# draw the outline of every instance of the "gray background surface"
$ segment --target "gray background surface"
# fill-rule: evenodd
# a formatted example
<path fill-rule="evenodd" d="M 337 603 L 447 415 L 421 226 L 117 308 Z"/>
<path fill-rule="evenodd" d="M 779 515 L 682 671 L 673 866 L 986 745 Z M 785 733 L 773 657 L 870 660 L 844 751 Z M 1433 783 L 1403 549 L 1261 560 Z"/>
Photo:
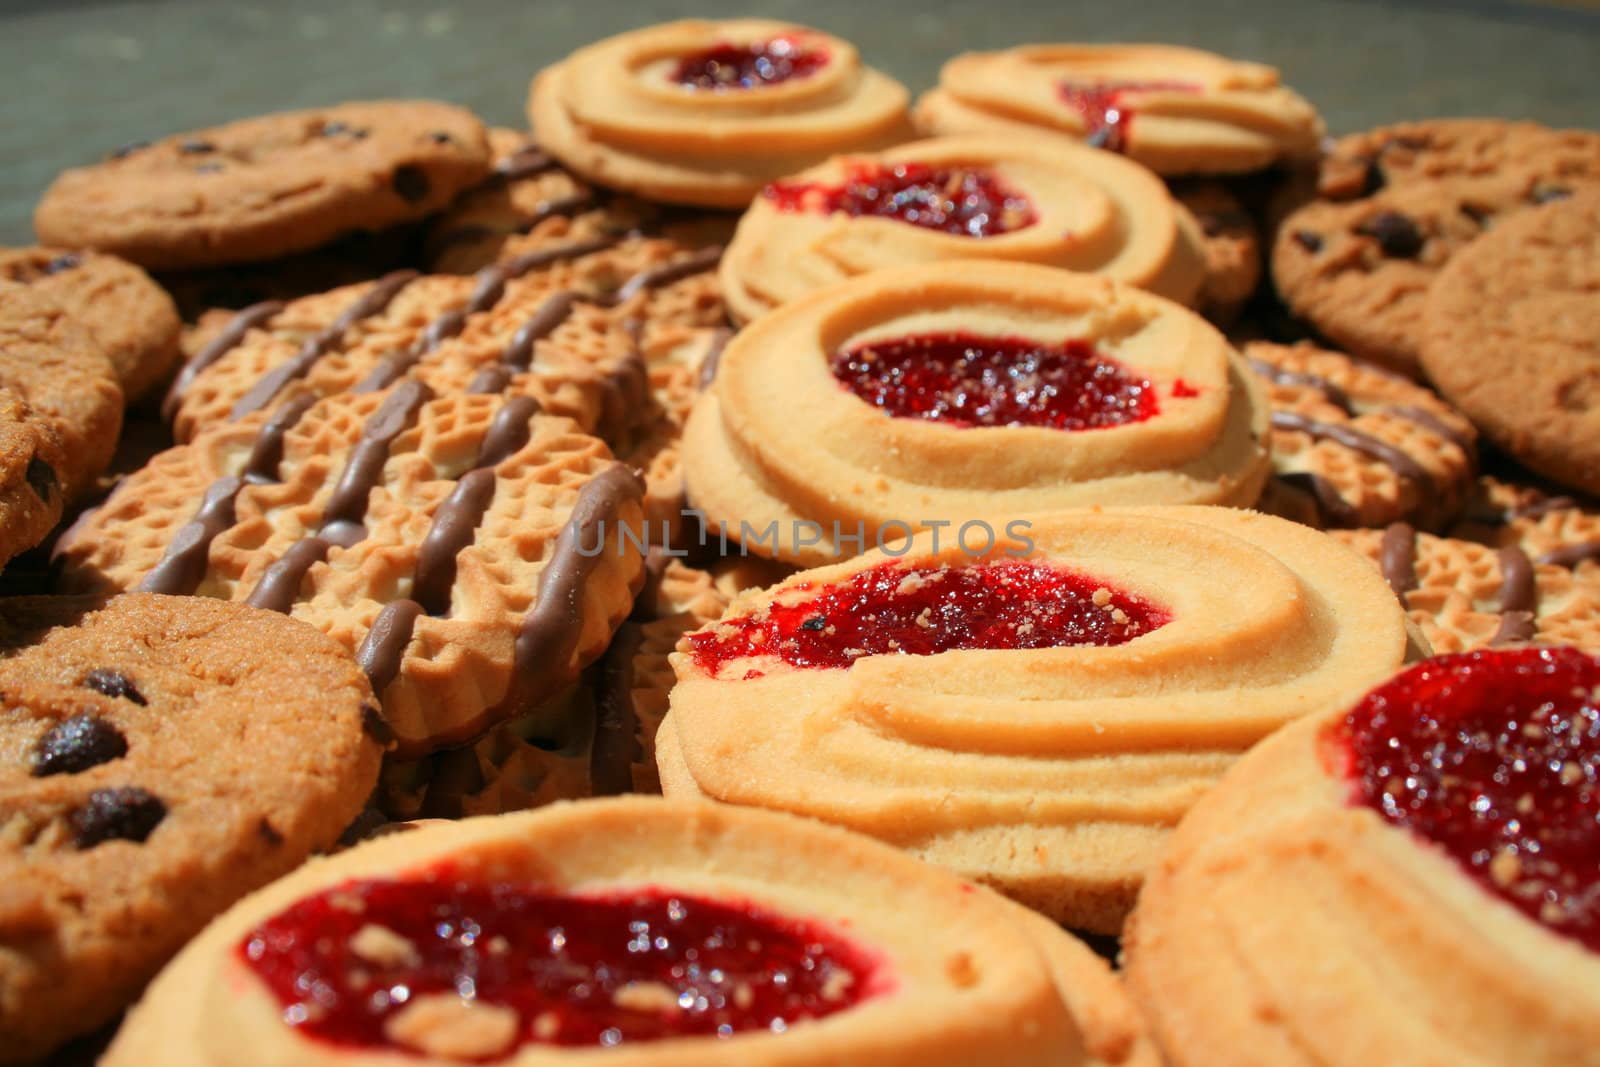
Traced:
<path fill-rule="evenodd" d="M 363 98 L 427 95 L 467 105 L 496 123 L 521 125 L 527 82 L 534 71 L 588 41 L 632 27 L 684 15 L 768 14 L 821 27 L 858 43 L 866 59 L 920 90 L 934 83 L 941 60 L 960 51 L 1047 40 L 1146 40 L 1190 44 L 1278 65 L 1289 82 L 1319 105 L 1335 133 L 1414 116 L 1486 114 L 1533 118 L 1555 125 L 1600 126 L 1600 10 L 1593 4 L 1560 7 L 1493 0 L 1386 2 L 1379 0 L 1049 0 L 753 0 L 737 5 L 689 0 L 458 0 L 221 2 L 191 0 L 0 2 L 0 242 L 28 242 L 32 204 L 58 169 L 95 159 L 117 145 L 265 111 Z"/>

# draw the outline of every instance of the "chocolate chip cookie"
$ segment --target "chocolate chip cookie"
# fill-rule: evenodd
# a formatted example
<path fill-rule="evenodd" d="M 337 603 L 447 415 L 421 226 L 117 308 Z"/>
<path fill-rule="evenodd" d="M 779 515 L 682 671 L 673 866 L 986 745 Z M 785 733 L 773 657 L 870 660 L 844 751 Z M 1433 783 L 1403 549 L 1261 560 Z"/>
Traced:
<path fill-rule="evenodd" d="M 1205 261 L 1205 277 L 1199 296 L 1198 309 L 1212 321 L 1224 325 L 1233 322 L 1254 293 L 1261 278 L 1262 252 L 1260 236 L 1254 221 L 1239 199 L 1224 184 L 1215 181 L 1185 180 L 1170 183 L 1174 197 L 1193 215 L 1202 235 L 1201 245 Z"/>
<path fill-rule="evenodd" d="M 363 726 L 373 714 L 371 689 L 348 653 L 310 627 L 279 615 L 219 601 L 134 594 L 112 600 L 103 609 L 82 598 L 24 598 L 0 603 L 0 883 L 0 1062 L 22 1062 L 113 1018 L 191 935 L 238 898 L 298 866 L 313 852 L 331 845 L 359 810 L 376 779 L 381 748 Z"/>
<path fill-rule="evenodd" d="M 0 278 L 29 286 L 49 297 L 86 328 L 113 366 L 128 405 L 136 403 L 172 370 L 178 358 L 180 322 L 172 298 L 141 269 L 112 255 L 39 247 L 0 250 Z"/>
<path fill-rule="evenodd" d="M 471 113 L 459 108 L 430 101 L 381 101 L 273 114 L 119 149 L 102 162 L 62 173 L 36 209 L 35 228 L 43 243 L 108 251 L 152 269 L 177 269 L 270 259 L 314 248 L 355 230 L 378 230 L 435 213 L 489 172 L 490 155 L 485 128 Z"/>

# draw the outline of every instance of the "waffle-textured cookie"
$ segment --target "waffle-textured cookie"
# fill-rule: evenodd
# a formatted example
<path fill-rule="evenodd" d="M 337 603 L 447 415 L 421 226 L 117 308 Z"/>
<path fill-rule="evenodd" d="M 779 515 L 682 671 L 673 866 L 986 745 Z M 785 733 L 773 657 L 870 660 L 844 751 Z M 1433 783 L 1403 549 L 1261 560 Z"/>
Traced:
<path fill-rule="evenodd" d="M 0 280 L 0 395 L 6 404 L 8 447 L 3 461 L 12 472 L 6 479 L 13 507 L 22 518 L 20 529 L 34 529 L 39 517 L 53 510 L 59 516 L 59 496 L 69 503 L 85 494 L 110 462 L 122 423 L 124 403 L 114 368 L 88 329 L 61 305 L 34 287 Z M 26 537 L 16 542 L 19 549 L 37 541 Z M 32 498 L 22 492 L 24 483 Z"/>
<path fill-rule="evenodd" d="M 1600 580 L 1600 506 L 1590 499 L 1562 494 L 1558 491 L 1521 485 L 1487 475 L 1480 477 L 1474 493 L 1458 522 L 1449 530 L 1451 536 L 1485 543 L 1498 549 L 1514 545 L 1535 562 L 1569 567 L 1588 577 Z"/>
<path fill-rule="evenodd" d="M 169 270 L 272 259 L 317 247 L 355 230 L 377 230 L 430 215 L 489 173 L 490 157 L 486 132 L 479 120 L 463 109 L 430 101 L 384 101 L 278 113 L 123 148 L 98 164 L 64 172 L 53 183 L 36 210 L 34 221 L 40 240 L 48 244 L 107 251 L 149 268 Z"/>
<path fill-rule="evenodd" d="M 1365 1067 L 1372 1064 L 1450 1064 L 1465 1067 L 1594 1067 L 1600 1059 L 1600 751 L 1599 664 L 1572 649 L 1532 649 L 1445 657 L 1422 663 L 1347 708 L 1290 726 L 1259 746 L 1186 817 L 1140 898 L 1123 950 L 1127 983 L 1172 1067 Z"/>
<path fill-rule="evenodd" d="M 69 586 L 204 594 L 289 612 L 326 631 L 356 654 L 372 680 L 402 758 L 470 739 L 496 722 L 521 716 L 567 686 L 603 649 L 626 614 L 642 572 L 641 550 L 621 535 L 642 522 L 640 482 L 603 445 L 567 419 L 542 414 L 530 396 L 483 393 L 436 394 L 422 379 L 407 379 L 383 391 L 337 395 L 318 401 L 309 392 L 290 395 L 264 420 L 226 424 L 158 457 L 64 536 L 56 550 Z"/>
<path fill-rule="evenodd" d="M 750 553 L 806 566 L 841 558 L 942 523 L 948 539 L 975 515 L 1118 503 L 1255 503 L 1268 474 L 1267 411 L 1260 384 L 1213 326 L 1179 305 L 1107 279 L 1019 263 L 957 261 L 873 272 L 792 302 L 748 325 L 728 343 L 712 388 L 696 405 L 683 439 L 688 499 Z"/>
<path fill-rule="evenodd" d="M 1316 155 L 1323 125 L 1310 103 L 1281 84 L 1276 69 L 1189 48 L 1159 45 L 1046 44 L 1021 46 L 1000 52 L 959 54 L 942 67 L 939 86 L 919 98 L 913 115 L 920 130 L 929 135 L 996 133 L 1032 138 L 1043 132 L 1070 136 L 1126 155 L 1163 175 L 1242 173 Z"/>
<path fill-rule="evenodd" d="M 697 399 L 712 383 L 722 354 L 733 333 L 724 327 L 658 328 L 644 348 L 649 385 L 657 410 L 654 420 L 635 436 L 635 444 L 620 457 L 643 474 L 646 484 L 645 510 L 652 529 L 657 531 L 656 545 L 676 545 L 686 532 L 686 499 L 682 462 L 682 435 Z"/>
<path fill-rule="evenodd" d="M 1239 509 L 1191 508 L 1073 509 L 1032 517 L 988 554 L 972 555 L 925 532 L 907 545 L 802 574 L 735 602 L 719 623 L 684 639 L 671 661 L 678 678 L 656 744 L 664 793 L 803 813 L 868 833 L 992 886 L 1071 927 L 1115 934 L 1177 819 L 1252 744 L 1297 716 L 1341 706 L 1398 667 L 1408 650 L 1403 614 L 1379 576 L 1361 559 L 1316 530 Z"/>
<path fill-rule="evenodd" d="M 0 932 L 0 1063 L 23 1063 L 110 1020 L 130 1002 L 164 962 L 217 913 L 334 842 L 375 785 L 380 749 L 363 725 L 373 716 L 371 690 L 347 651 L 307 626 L 269 613 L 214 601 L 132 594 L 105 605 L 78 597 L 0 600 Z"/>
<path fill-rule="evenodd" d="M 1474 542 L 1419 533 L 1407 524 L 1397 523 L 1383 530 L 1336 531 L 1331 535 L 1372 560 L 1436 653 L 1449 653 L 1528 642 L 1569 645 L 1600 652 L 1600 576 L 1592 571 L 1577 573 L 1558 563 L 1537 561 L 1513 543 L 1497 549 Z"/>
<path fill-rule="evenodd" d="M 87 330 L 112 365 L 127 404 L 135 404 L 170 373 L 178 359 L 180 322 L 171 297 L 141 269 L 116 257 L 97 253 L 37 247 L 0 250 L 0 278 L 30 286 L 56 303 Z"/>
<path fill-rule="evenodd" d="M 1481 428 L 1485 436 L 1535 472 L 1585 492 L 1600 493 L 1600 185 L 1592 187 L 1507 220 L 1455 257 L 1430 289 L 1422 316 L 1421 355 L 1423 367 L 1434 384 Z"/>
<path fill-rule="evenodd" d="M 1447 180 L 1499 179 L 1507 175 L 1533 177 L 1530 196 L 1536 203 L 1566 195 L 1578 184 L 1591 184 L 1600 179 L 1600 134 L 1584 130 L 1555 130 L 1533 122 L 1471 118 L 1467 119 L 1435 119 L 1394 124 L 1342 137 L 1329 147 L 1321 163 L 1316 189 L 1324 199 L 1345 200 L 1368 196 L 1387 188 Z"/>
<path fill-rule="evenodd" d="M 862 63 L 853 45 L 823 32 L 767 19 L 685 20 L 637 29 L 587 46 L 534 77 L 527 111 L 541 147 L 589 181 L 667 203 L 742 209 L 766 183 L 844 152 L 873 151 L 910 137 L 905 87 Z"/>
<path fill-rule="evenodd" d="M 633 798 L 553 806 L 538 812 L 419 827 L 372 841 L 303 871 L 245 902 L 207 930 L 155 983 L 102 1062 L 108 1067 L 162 1063 L 185 1067 L 235 1063 L 241 1039 L 262 1059 L 321 1067 L 367 1059 L 437 1065 L 477 1062 L 576 1064 L 601 1059 L 622 1067 L 911 1067 L 953 1067 L 982 1061 L 1000 1067 L 1156 1067 L 1157 1055 L 1109 968 L 1076 939 L 1005 900 L 870 840 L 813 822 L 770 813 Z M 407 998 L 372 996 L 400 985 Z"/>
<path fill-rule="evenodd" d="M 1257 225 L 1238 197 L 1222 182 L 1203 180 L 1180 180 L 1171 184 L 1174 197 L 1194 218 L 1200 233 L 1205 272 L 1197 302 L 1198 309 L 1210 320 L 1224 326 L 1233 322 L 1257 291 L 1262 273 L 1262 244 Z"/>
<path fill-rule="evenodd" d="M 269 302 L 243 310 L 188 361 L 168 395 L 166 408 L 180 442 L 203 429 L 253 420 L 292 389 L 308 389 L 318 395 L 371 392 L 410 373 L 441 391 L 509 391 L 527 396 L 620 444 L 650 415 L 644 369 L 632 320 L 654 321 L 657 314 L 714 314 L 721 307 L 699 279 L 715 267 L 718 248 L 685 254 L 673 241 L 540 235 L 514 247 L 510 257 L 467 277 L 394 272 L 377 281 L 281 305 Z M 658 291 L 676 289 L 681 283 L 701 298 Z"/>
<path fill-rule="evenodd" d="M 1266 509 L 1324 527 L 1380 527 L 1402 519 L 1438 531 L 1464 508 L 1475 488 L 1477 432 L 1463 416 L 1426 389 L 1382 369 L 1309 344 L 1286 346 L 1252 341 L 1242 349 L 1253 371 L 1267 383 L 1272 419 L 1273 482 L 1267 496 Z"/>
<path fill-rule="evenodd" d="M 1193 305 L 1206 275 L 1199 228 L 1156 177 L 1132 162 L 1061 140 L 978 135 L 924 140 L 871 155 L 846 155 L 767 186 L 743 217 L 720 271 L 732 315 L 744 321 L 812 291 L 876 269 L 961 258 L 1030 262 L 1103 275 Z"/>

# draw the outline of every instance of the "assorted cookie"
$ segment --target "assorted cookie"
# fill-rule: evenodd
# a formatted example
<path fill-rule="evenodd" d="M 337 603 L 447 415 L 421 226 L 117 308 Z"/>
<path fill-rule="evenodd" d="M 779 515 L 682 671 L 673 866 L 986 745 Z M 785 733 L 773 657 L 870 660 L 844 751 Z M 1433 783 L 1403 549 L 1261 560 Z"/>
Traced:
<path fill-rule="evenodd" d="M 1247 506 L 1257 499 L 1268 474 L 1268 411 L 1260 384 L 1213 326 L 1178 305 L 1116 282 L 1046 267 L 989 261 L 957 261 L 876 272 L 780 308 L 745 327 L 726 347 L 712 389 L 698 402 L 684 434 L 684 471 L 689 500 L 749 553 L 805 566 L 849 556 L 936 524 L 956 530 L 966 519 L 1003 510 L 1016 514 L 1092 504 L 1213 503 Z"/>
<path fill-rule="evenodd" d="M 902 85 L 862 63 L 854 46 L 832 35 L 782 22 L 746 19 L 717 21 L 685 20 L 628 32 L 585 47 L 534 78 L 527 112 L 541 147 L 586 180 L 666 203 L 742 210 L 767 182 L 801 171 L 835 154 L 876 150 L 910 138 L 909 94 Z"/>
<path fill-rule="evenodd" d="M 456 194 L 489 174 L 490 154 L 485 127 L 464 109 L 430 101 L 387 101 L 279 113 L 120 148 L 100 163 L 62 173 L 44 195 L 33 218 L 42 243 L 109 252 L 150 269 L 171 270 L 267 260 L 318 247 L 354 231 L 379 229 L 422 218 L 448 205 Z"/>
<path fill-rule="evenodd" d="M 419 827 L 381 838 L 306 869 L 234 909 L 197 939 L 152 987 L 102 1062 L 108 1067 L 174 1059 L 195 1065 L 232 1062 L 211 1035 L 248 1033 L 264 1054 L 307 1065 L 337 1064 L 352 1055 L 438 1063 L 536 1057 L 557 1064 L 603 1056 L 620 1064 L 840 1065 L 996 1063 L 1156 1067 L 1158 1056 L 1110 970 L 1080 942 L 1012 904 L 880 844 L 806 820 L 721 806 L 691 806 L 634 798 L 554 807 L 537 813 Z M 398 987 L 406 997 L 373 997 L 371 990 Z"/>
<path fill-rule="evenodd" d="M 311 853 L 330 846 L 360 809 L 375 782 L 381 749 L 372 735 L 372 691 L 348 652 L 308 626 L 268 612 L 210 600 L 131 594 L 106 603 L 76 598 L 0 599 L 0 870 L 0 1026 L 8 1039 L 0 1060 L 19 1063 L 44 1054 L 66 1038 L 93 1030 L 118 1014 L 174 952 L 231 903 L 302 864 Z"/>
<path fill-rule="evenodd" d="M 876 154 L 845 156 L 767 186 L 743 216 L 720 269 L 730 314 L 743 321 L 818 289 L 885 267 L 967 258 L 1027 262 L 1098 274 L 1133 284 L 1179 302 L 1192 305 L 1209 274 L 1198 226 L 1155 176 L 1125 159 L 1065 142 L 1045 143 L 991 135 L 924 140 Z"/>
<path fill-rule="evenodd" d="M 1223 182 L 1204 179 L 1186 179 L 1169 183 L 1173 196 L 1193 217 L 1201 235 L 1201 249 L 1206 270 L 1196 306 L 1207 318 L 1220 325 L 1227 325 L 1236 320 L 1258 290 L 1262 273 L 1262 243 L 1259 228 L 1239 197 Z"/>
<path fill-rule="evenodd" d="M 1344 708 L 1289 727 L 1254 750 L 1180 825 L 1167 855 L 1151 874 L 1122 944 L 1128 989 L 1147 1016 L 1166 1061 L 1176 1067 L 1232 1067 L 1247 1048 L 1250 1063 L 1355 1067 L 1379 1062 L 1564 1067 L 1595 1063 L 1600 1020 L 1600 818 L 1600 662 L 1572 649 L 1525 649 L 1448 656 L 1420 664 Z"/>
<path fill-rule="evenodd" d="M 1600 579 L 1600 503 L 1552 489 L 1514 483 L 1487 474 L 1479 479 L 1475 492 L 1460 519 L 1450 530 L 1451 536 L 1478 541 L 1496 548 L 1515 546 L 1534 561 L 1562 566 Z"/>
<path fill-rule="evenodd" d="M 687 636 L 670 660 L 678 678 L 656 744 L 664 793 L 804 813 L 871 834 L 995 888 L 1070 927 L 1115 934 L 1177 819 L 1247 748 L 1291 719 L 1342 705 L 1401 666 L 1408 642 L 1402 614 L 1381 578 L 1358 557 L 1314 530 L 1267 516 L 1216 507 L 1069 510 L 1016 523 L 981 556 L 927 533 L 894 549 L 794 576 L 767 591 L 738 599 L 719 623 Z"/>
<path fill-rule="evenodd" d="M 914 116 L 919 129 L 930 135 L 988 133 L 1035 138 L 1041 133 L 1063 135 L 1127 156 L 1162 175 L 1239 174 L 1316 156 L 1323 130 L 1321 119 L 1307 101 L 1281 83 L 1276 69 L 1194 49 L 1160 45 L 1027 45 L 997 52 L 963 54 L 948 61 L 941 70 L 939 86 L 918 99 Z"/>

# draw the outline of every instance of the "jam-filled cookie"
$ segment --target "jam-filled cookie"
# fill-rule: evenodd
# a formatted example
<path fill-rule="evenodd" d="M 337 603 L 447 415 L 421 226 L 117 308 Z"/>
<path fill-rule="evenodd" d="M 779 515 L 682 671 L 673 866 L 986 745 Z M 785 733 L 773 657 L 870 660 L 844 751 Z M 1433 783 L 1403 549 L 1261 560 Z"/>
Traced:
<path fill-rule="evenodd" d="M 312 1067 L 379 1059 L 423 1065 L 486 1062 L 566 1064 L 602 1059 L 623 1067 L 750 1067 L 944 1065 L 1156 1067 L 1156 1053 L 1112 974 L 1081 942 L 1000 898 L 860 836 L 782 815 L 637 798 L 563 805 L 532 813 L 415 828 L 379 838 L 281 881 L 213 923 L 157 980 L 102 1062 L 108 1067 L 164 1062 L 183 1067 L 290 1062 Z"/>
<path fill-rule="evenodd" d="M 955 261 L 874 272 L 797 300 L 748 325 L 728 343 L 711 391 L 698 402 L 685 433 L 684 460 L 688 499 L 749 552 L 805 566 L 847 556 L 940 522 L 952 529 L 976 513 L 1036 511 L 1087 504 L 1212 503 L 1247 506 L 1255 501 L 1268 474 L 1267 410 L 1259 383 L 1219 333 L 1196 314 L 1159 297 L 1101 278 L 1032 265 L 986 261 Z"/>
<path fill-rule="evenodd" d="M 1253 372 L 1266 381 L 1272 410 L 1272 448 L 1274 477 L 1261 507 L 1321 527 L 1380 527 L 1402 519 L 1436 531 L 1461 511 L 1475 491 L 1477 433 L 1469 421 L 1430 391 L 1381 368 L 1306 343 L 1290 346 L 1251 341 L 1242 350 Z"/>
<path fill-rule="evenodd" d="M 962 54 L 944 64 L 938 86 L 917 101 L 914 120 L 926 134 L 997 133 L 1031 138 L 1045 132 L 1068 136 L 1126 155 L 1163 175 L 1242 173 L 1316 155 L 1324 125 L 1308 101 L 1281 84 L 1276 69 L 1193 49 L 1160 45 L 1027 45 L 999 52 Z"/>
<path fill-rule="evenodd" d="M 1424 370 L 1440 391 L 1476 422 L 1488 438 L 1535 472 L 1585 492 L 1600 493 L 1600 258 L 1600 188 L 1600 184 L 1506 220 L 1453 259 L 1429 290 L 1422 316 L 1420 356 Z"/>
<path fill-rule="evenodd" d="M 1600 574 L 1590 571 L 1575 573 L 1560 558 L 1532 557 L 1514 543 L 1495 548 L 1479 543 L 1419 533 L 1406 523 L 1396 523 L 1383 530 L 1334 531 L 1335 538 L 1371 559 L 1434 650 L 1443 653 L 1529 642 L 1570 645 L 1600 653 Z"/>
<path fill-rule="evenodd" d="M 112 365 L 127 404 L 132 405 L 169 374 L 179 357 L 180 321 L 171 297 L 141 269 L 116 257 L 97 253 L 37 247 L 0 250 L 0 278 L 27 285 L 57 303 L 86 329 Z"/>
<path fill-rule="evenodd" d="M 642 549 L 623 533 L 640 531 L 642 484 L 599 440 L 519 394 L 437 392 L 421 379 L 407 378 L 384 390 L 326 397 L 292 392 L 262 419 L 223 425 L 157 457 L 64 535 L 56 549 L 67 585 L 76 589 L 125 589 L 219 597 L 291 614 L 325 630 L 357 655 L 378 694 L 400 759 L 470 740 L 492 724 L 521 716 L 556 694 L 604 650 L 642 578 Z"/>
<path fill-rule="evenodd" d="M 273 114 L 119 149 L 103 162 L 61 173 L 38 205 L 33 223 L 42 243 L 110 252 L 148 268 L 170 270 L 272 259 L 312 249 L 353 231 L 377 230 L 430 215 L 489 173 L 490 153 L 484 125 L 464 109 L 430 101 L 383 101 Z"/>
<path fill-rule="evenodd" d="M 1207 275 L 1198 227 L 1157 177 L 1130 161 L 1068 143 L 983 135 L 925 140 L 873 155 L 849 155 L 768 185 L 742 218 L 720 272 L 731 314 L 744 321 L 816 289 L 883 267 L 965 258 L 1022 261 L 1099 274 L 1128 282 L 1184 304 L 1193 304 Z"/>
<path fill-rule="evenodd" d="M 902 85 L 862 63 L 853 45 L 828 34 L 782 22 L 746 19 L 717 21 L 683 20 L 628 32 L 582 48 L 533 79 L 528 113 L 541 147 L 585 179 L 661 202 L 743 209 L 768 181 L 800 171 L 838 153 L 876 150 L 909 138 L 908 93 Z"/>
<path fill-rule="evenodd" d="M 1072 927 L 1115 934 L 1177 819 L 1253 743 L 1298 716 L 1344 705 L 1402 664 L 1408 643 L 1403 614 L 1379 575 L 1365 561 L 1314 530 L 1276 518 L 1230 508 L 1077 509 L 1021 518 L 990 547 L 928 532 L 888 550 L 801 574 L 736 602 L 719 623 L 687 636 L 671 659 L 678 679 L 657 738 L 657 761 L 667 797 L 696 797 L 807 814 L 879 837 L 997 889 Z M 968 525 L 995 531 L 1007 521 L 990 515 Z"/>
<path fill-rule="evenodd" d="M 1455 1064 L 1464 1067 L 1594 1067 L 1600 1056 L 1600 662 L 1572 649 L 1525 649 L 1455 655 L 1424 662 L 1335 713 L 1293 725 L 1254 750 L 1180 825 L 1169 851 L 1148 880 L 1123 945 L 1129 989 L 1148 1014 L 1167 1063 L 1180 1067 L 1362 1067 L 1377 1063 Z"/>
<path fill-rule="evenodd" d="M 133 594 L 105 605 L 79 598 L 0 599 L 0 902 L 0 1063 L 22 1063 L 42 1055 L 69 1037 L 96 1029 L 123 1009 L 170 956 L 213 917 L 244 895 L 300 865 L 310 853 L 330 846 L 361 807 L 376 780 L 381 745 L 369 735 L 372 693 L 347 651 L 309 627 L 270 613 L 215 601 Z"/>

